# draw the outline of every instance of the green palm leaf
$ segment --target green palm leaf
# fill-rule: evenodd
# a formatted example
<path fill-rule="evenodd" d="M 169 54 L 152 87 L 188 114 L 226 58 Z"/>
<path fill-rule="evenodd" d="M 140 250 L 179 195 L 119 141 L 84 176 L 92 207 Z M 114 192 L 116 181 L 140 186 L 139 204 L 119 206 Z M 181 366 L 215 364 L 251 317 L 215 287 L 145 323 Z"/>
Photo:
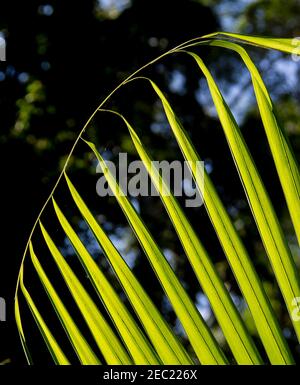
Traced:
<path fill-rule="evenodd" d="M 52 357 L 54 362 L 59 365 L 66 365 L 70 364 L 68 360 L 57 342 L 49 329 L 36 306 L 24 284 L 23 279 L 23 266 L 20 273 L 20 287 L 25 298 L 29 308 L 33 316 L 48 349 Z"/>
<path fill-rule="evenodd" d="M 87 365 L 91 365 L 100 364 L 100 362 L 90 347 L 78 328 L 56 292 L 54 288 L 49 280 L 46 275 L 37 257 L 34 252 L 32 244 L 30 244 L 30 253 L 33 264 L 41 281 L 42 282 L 47 293 L 68 336 L 81 363 Z"/>
<path fill-rule="evenodd" d="M 93 143 L 87 142 L 95 154 L 99 161 L 103 172 L 107 180 L 109 185 L 141 245 L 149 259 L 150 262 L 175 311 L 183 326 L 196 353 L 200 361 L 204 364 L 224 364 L 226 361 L 220 349 L 195 306 L 186 293 L 149 231 L 129 200 L 124 194 L 120 187 L 99 153 Z"/>
<path fill-rule="evenodd" d="M 119 340 L 110 327 L 90 297 L 69 266 L 52 240 L 41 222 L 40 224 L 41 230 L 47 245 L 69 289 L 89 328 L 97 344 L 108 364 L 131 364 L 132 362 L 126 351 Z"/>
<path fill-rule="evenodd" d="M 228 292 L 217 273 L 208 255 L 176 199 L 170 192 L 169 188 L 160 175 L 158 170 L 151 164 L 152 160 L 147 153 L 145 148 L 133 128 L 123 116 L 120 116 L 124 121 L 130 133 L 133 143 L 155 186 L 158 191 L 180 240 L 198 279 L 211 303 L 213 309 L 230 347 L 238 363 L 243 364 L 257 364 L 262 362 L 257 350 L 242 321 Z M 197 173 L 197 168 L 195 164 L 195 173 Z"/>
<path fill-rule="evenodd" d="M 257 169 L 237 124 L 231 112 L 223 98 L 213 78 L 201 59 L 195 53 L 188 52 L 196 61 L 206 78 L 227 140 L 249 202 L 255 220 L 263 242 L 273 267 L 274 272 L 276 276 L 290 314 L 292 314 L 293 308 L 293 299 L 300 296 L 300 285 L 298 272 L 272 205 Z M 300 324 L 292 319 L 299 340 L 300 338 Z"/>
<path fill-rule="evenodd" d="M 274 161 L 285 196 L 298 241 L 300 245 L 300 215 L 297 214 L 300 212 L 300 178 L 299 167 L 285 133 L 277 121 L 275 108 L 263 81 L 257 69 L 247 53 L 243 48 L 230 42 L 214 41 L 210 45 L 219 46 L 236 51 L 241 57 L 246 65 L 251 75 L 254 89 L 259 109 Z"/>
<path fill-rule="evenodd" d="M 292 363 L 293 361 L 287 345 L 280 330 L 273 311 L 249 256 L 236 231 L 207 173 L 204 171 L 205 175 L 204 184 L 200 181 L 200 176 L 193 167 L 191 170 L 198 188 L 202 190 L 202 194 L 207 211 L 214 226 L 217 234 L 239 285 L 246 299 L 265 348 L 272 363 Z M 164 95 L 154 82 L 151 81 L 151 85 L 159 97 L 163 105 L 166 115 L 177 141 L 186 160 L 194 163 L 201 160 L 188 136 Z"/>
<path fill-rule="evenodd" d="M 155 307 L 150 299 L 132 273 L 121 256 L 89 210 L 67 175 L 65 175 L 67 183 L 71 193 L 72 197 L 95 236 L 110 262 L 131 302 L 135 310 L 146 330 L 163 362 L 170 364 L 189 364 L 192 362 L 181 345 L 171 331 Z"/>
<path fill-rule="evenodd" d="M 123 192 L 93 142 L 85 141 L 99 161 L 104 175 L 116 199 L 144 252 L 184 330 L 191 346 L 188 353 L 177 335 L 173 331 L 89 209 L 68 177 L 66 171 L 75 148 L 91 121 L 113 94 L 134 80 L 141 79 L 140 72 L 168 55 L 180 52 L 186 53 L 194 59 L 205 77 L 234 161 L 247 197 L 257 227 L 297 335 L 300 341 L 300 324 L 292 318 L 296 297 L 300 296 L 299 274 L 267 192 L 244 138 L 212 75 L 200 57 L 187 49 L 204 45 L 229 49 L 237 52 L 250 72 L 260 114 L 295 232 L 300 243 L 300 177 L 298 164 L 285 132 L 278 122 L 275 108 L 258 70 L 241 44 L 245 44 L 297 54 L 292 39 L 268 38 L 218 32 L 190 40 L 170 50 L 133 73 L 111 92 L 90 117 L 78 136 L 56 183 L 34 225 L 25 250 L 18 277 L 15 300 L 15 314 L 17 328 L 28 364 L 33 364 L 30 352 L 30 339 L 25 338 L 21 312 L 23 304 L 27 306 L 55 363 L 61 365 L 70 363 L 64 352 L 64 342 L 56 340 L 35 301 L 36 294 L 33 287 L 24 284 L 24 268 L 26 256 L 30 255 L 34 273 L 41 282 L 70 343 L 81 364 L 100 364 L 103 360 L 108 364 L 194 364 L 192 349 L 201 364 L 228 364 L 221 346 L 205 322 L 140 215 Z M 162 104 L 173 134 L 191 171 L 196 184 L 202 194 L 207 212 L 255 323 L 259 337 L 272 364 L 293 364 L 294 360 L 255 268 L 255 264 L 243 244 L 214 186 L 207 173 L 201 174 L 195 164 L 201 159 L 164 94 L 152 80 L 143 77 L 149 82 Z M 157 169 L 153 169 L 148 151 L 133 128 L 121 114 L 117 113 L 124 121 L 129 131 L 132 141 L 158 192 L 189 261 L 210 303 L 236 362 L 240 364 L 261 364 L 262 359 L 253 340 L 198 235 Z M 127 307 L 109 280 L 99 267 L 53 197 L 63 178 L 74 202 L 110 264 L 131 306 Z M 41 257 L 42 253 L 34 251 L 32 244 L 39 223 L 42 236 L 42 243 L 46 245 L 60 273 L 60 279 L 65 283 L 87 326 L 100 352 L 99 358 L 84 333 L 75 321 L 70 304 L 66 305 L 55 289 L 49 272 L 42 267 Z M 41 222 L 44 211 L 51 199 L 57 219 L 63 231 L 64 238 L 70 241 L 87 276 L 91 282 L 96 295 L 96 300 L 79 279 Z M 100 311 L 99 298 L 105 310 Z"/>

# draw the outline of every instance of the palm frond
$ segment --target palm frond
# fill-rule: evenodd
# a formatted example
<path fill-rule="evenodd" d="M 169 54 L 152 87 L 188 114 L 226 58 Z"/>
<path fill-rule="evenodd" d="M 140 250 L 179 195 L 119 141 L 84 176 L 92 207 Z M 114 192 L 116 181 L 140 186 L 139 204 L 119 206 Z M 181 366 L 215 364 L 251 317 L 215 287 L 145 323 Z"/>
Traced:
<path fill-rule="evenodd" d="M 252 156 L 232 113 L 210 71 L 198 54 L 190 49 L 206 45 L 232 50 L 238 53 L 250 73 L 259 111 L 296 235 L 300 243 L 300 177 L 298 164 L 285 132 L 278 121 L 274 105 L 259 72 L 247 52 L 240 44 L 248 44 L 263 48 L 279 50 L 288 53 L 294 53 L 293 39 L 276 39 L 219 32 L 188 41 L 174 48 L 137 70 L 112 91 L 94 112 L 78 135 L 56 184 L 41 211 L 34 225 L 25 250 L 16 287 L 15 306 L 16 324 L 28 363 L 33 364 L 29 347 L 32 342 L 25 337 L 20 309 L 21 297 L 32 314 L 34 320 L 55 363 L 61 365 L 70 364 L 66 352 L 73 350 L 81 364 L 191 364 L 199 362 L 203 364 L 227 364 L 229 361 L 212 330 L 208 326 L 154 238 L 145 222 L 121 188 L 93 142 L 84 140 L 97 159 L 116 200 L 132 230 L 187 336 L 190 346 L 186 347 L 165 319 L 89 208 L 68 176 L 67 171 L 73 152 L 88 126 L 98 111 L 104 111 L 104 106 L 113 94 L 133 81 L 146 80 L 161 103 L 170 127 L 185 160 L 189 162 L 190 171 L 203 198 L 206 210 L 244 299 L 248 306 L 269 361 L 273 364 L 293 364 L 294 360 L 253 262 L 239 236 L 213 183 L 205 170 L 201 173 L 195 165 L 201 158 L 163 91 L 150 79 L 139 76 L 142 71 L 168 55 L 182 53 L 191 56 L 205 77 L 232 156 L 262 241 L 297 335 L 300 341 L 300 323 L 293 319 L 294 299 L 300 296 L 300 280 L 296 265 L 267 191 Z M 241 364 L 262 364 L 263 360 L 244 321 L 203 244 L 180 205 L 157 169 L 152 167 L 152 158 L 131 124 L 118 112 L 110 111 L 119 116 L 126 125 L 135 148 L 160 196 L 171 222 L 202 289 L 206 295 L 236 363 Z M 59 184 L 69 191 L 70 202 L 74 203 L 99 245 L 111 267 L 130 306 L 125 303 L 109 279 L 99 267 L 54 198 L 54 194 Z M 68 262 L 42 223 L 43 213 L 51 200 L 57 221 L 77 255 L 83 270 L 92 284 L 93 294 L 86 288 Z M 57 330 L 50 331 L 47 320 L 42 317 L 39 302 L 35 300 L 37 294 L 28 282 L 24 283 L 24 268 L 28 253 L 31 258 L 31 263 L 68 338 L 70 346 L 66 347 L 55 335 Z M 46 269 L 41 254 L 33 248 L 33 237 L 38 230 L 60 274 L 60 279 L 64 282 L 86 325 L 90 335 L 86 335 L 61 296 Z M 88 340 L 92 336 L 98 351 Z"/>
<path fill-rule="evenodd" d="M 268 299 L 246 249 L 243 244 L 207 172 L 204 169 L 204 183 L 201 183 L 201 177 L 195 168 L 190 168 L 195 181 L 204 198 L 204 202 L 206 209 L 220 241 L 236 279 L 247 302 L 264 346 L 272 363 L 280 363 L 291 362 L 292 358 L 275 316 Z M 201 160 L 189 137 L 171 107 L 169 103 L 161 91 L 152 80 L 151 85 L 159 97 L 163 105 L 168 120 L 173 133 L 177 141 L 186 160 L 193 164 Z"/>

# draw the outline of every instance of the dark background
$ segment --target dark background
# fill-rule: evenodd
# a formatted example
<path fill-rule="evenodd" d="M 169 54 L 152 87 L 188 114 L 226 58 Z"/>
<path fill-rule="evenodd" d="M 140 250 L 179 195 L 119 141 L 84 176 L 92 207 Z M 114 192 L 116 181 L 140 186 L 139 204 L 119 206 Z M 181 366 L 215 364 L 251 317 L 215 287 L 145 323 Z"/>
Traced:
<path fill-rule="evenodd" d="M 0 296 L 6 299 L 8 320 L 0 324 L 0 361 L 25 364 L 14 321 L 13 298 L 20 262 L 32 225 L 55 182 L 67 156 L 82 126 L 103 98 L 133 71 L 170 48 L 188 39 L 221 30 L 269 36 L 286 37 L 300 36 L 300 1 L 161 0 L 51 1 L 5 1 L 1 4 L 0 31 L 7 44 L 7 61 L 0 63 L 0 109 L 1 225 Z M 299 361 L 299 349 L 237 175 L 220 126 L 216 118 L 205 83 L 191 61 L 182 56 L 172 56 L 161 61 L 143 73 L 159 83 L 168 96 L 204 160 L 214 182 L 258 270 L 292 350 Z M 269 192 L 298 265 L 300 255 L 257 110 L 249 76 L 236 56 L 215 47 L 198 50 L 212 71 L 239 123 Z M 69 172 L 85 199 L 100 217 L 107 231 L 168 320 L 185 342 L 185 337 L 154 276 L 113 199 L 100 199 L 95 192 L 97 177 L 93 157 L 80 142 L 71 161 Z M 181 159 L 180 154 L 153 93 L 140 81 L 123 88 L 109 103 L 107 107 L 119 109 L 132 122 L 155 159 Z M 291 57 L 280 53 L 249 48 L 275 102 L 298 159 L 300 152 L 299 63 L 294 62 Z M 186 264 L 184 254 L 158 198 L 145 198 L 134 200 L 144 219 L 202 313 L 226 351 L 227 347 L 208 305 L 191 270 Z M 230 271 L 215 234 L 203 207 L 186 212 L 218 268 L 258 345 L 255 327 Z M 118 151 L 126 151 L 131 159 L 137 159 L 125 128 L 116 118 L 98 114 L 89 126 L 86 136 L 95 142 L 108 159 L 117 160 Z M 43 362 L 49 358 L 25 306 L 21 302 L 29 340 L 34 340 L 33 355 L 36 362 Z M 35 295 L 46 319 L 55 327 L 55 322 L 38 282 L 28 265 L 27 286 Z M 68 259 L 76 265 L 73 254 L 60 233 L 52 212 L 47 210 L 44 220 L 64 249 Z M 85 230 L 77 212 L 71 208 L 63 185 L 57 192 L 60 203 L 81 231 Z M 87 235 L 86 240 L 92 253 L 104 270 L 113 278 L 103 257 Z"/>

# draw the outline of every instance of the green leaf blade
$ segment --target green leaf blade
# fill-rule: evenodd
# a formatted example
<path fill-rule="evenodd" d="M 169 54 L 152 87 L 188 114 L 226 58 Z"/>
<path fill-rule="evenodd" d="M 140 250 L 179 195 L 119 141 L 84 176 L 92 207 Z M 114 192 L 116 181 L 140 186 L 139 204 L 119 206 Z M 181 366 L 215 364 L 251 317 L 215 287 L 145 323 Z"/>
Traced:
<path fill-rule="evenodd" d="M 20 283 L 20 287 L 23 294 L 30 310 L 39 329 L 41 334 L 52 357 L 54 362 L 58 365 L 69 365 L 70 363 L 57 342 L 53 336 L 45 322 L 42 317 L 30 295 L 24 284 L 23 279 L 23 265 L 21 268 Z"/>
<path fill-rule="evenodd" d="M 248 304 L 264 346 L 272 363 L 277 364 L 294 363 L 293 358 L 290 352 L 280 329 L 274 313 L 249 256 L 238 235 L 215 188 L 207 173 L 205 172 L 204 186 L 199 179 L 199 175 L 192 170 L 195 182 L 202 193 L 206 209 L 235 276 L 243 294 Z M 168 120 L 173 133 L 186 160 L 194 162 L 201 160 L 191 141 L 164 95 L 154 82 L 150 81 L 152 86 L 162 103 Z"/>
<path fill-rule="evenodd" d="M 121 116 L 127 126 L 136 149 L 151 178 L 152 181 L 158 191 L 185 251 L 198 279 L 206 294 L 235 358 L 239 364 L 261 364 L 262 360 L 237 311 L 228 292 L 222 282 L 209 258 L 207 253 L 174 196 L 171 193 L 168 187 L 153 164 L 152 161 L 140 139 L 137 135 L 133 128 L 123 116 Z M 195 174 L 198 171 L 195 166 Z"/>
<path fill-rule="evenodd" d="M 73 320 L 55 290 L 50 281 L 46 275 L 35 253 L 31 242 L 29 249 L 32 261 L 38 275 L 56 312 L 80 361 L 84 365 L 97 365 L 101 363 L 90 347 Z"/>
<path fill-rule="evenodd" d="M 224 364 L 226 361 L 223 354 L 193 303 L 185 292 L 182 286 L 163 255 L 143 222 L 127 198 L 121 190 L 98 151 L 93 143 L 87 142 L 87 143 L 93 151 L 98 159 L 103 172 L 109 185 L 113 192 L 128 221 L 135 232 L 136 236 L 144 250 L 160 281 L 188 335 L 191 343 L 200 361 L 204 363 L 217 363 Z"/>
<path fill-rule="evenodd" d="M 112 330 L 86 291 L 65 260 L 40 221 L 40 227 L 46 243 L 68 287 L 92 334 L 107 363 L 112 365 L 121 364 L 131 364 L 132 362 L 130 358 L 121 343 Z"/>
<path fill-rule="evenodd" d="M 156 365 L 160 363 L 155 353 L 136 323 L 116 293 L 83 244 L 69 223 L 56 202 L 53 198 L 54 208 L 60 223 L 76 251 L 83 265 L 99 295 L 117 328 L 134 360 L 135 364 L 142 365 Z"/>
<path fill-rule="evenodd" d="M 116 274 L 136 313 L 139 317 L 151 341 L 164 364 L 192 364 L 192 360 L 185 351 L 150 299 L 110 240 L 92 214 L 79 194 L 67 175 L 65 174 L 66 181 L 73 199 L 82 215 L 91 229 L 111 264 Z"/>

